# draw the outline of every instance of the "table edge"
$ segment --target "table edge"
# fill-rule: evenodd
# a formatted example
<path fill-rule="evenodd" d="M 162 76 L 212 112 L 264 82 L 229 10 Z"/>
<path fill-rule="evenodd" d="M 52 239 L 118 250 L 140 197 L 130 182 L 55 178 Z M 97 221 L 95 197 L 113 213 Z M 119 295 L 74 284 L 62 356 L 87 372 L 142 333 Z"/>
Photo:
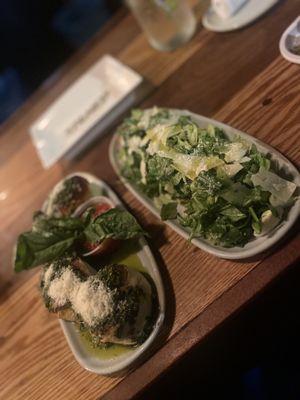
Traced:
<path fill-rule="evenodd" d="M 142 365 L 127 375 L 123 380 L 101 397 L 104 400 L 128 400 L 140 394 L 166 372 L 185 355 L 196 346 L 215 329 L 243 308 L 276 279 L 289 267 L 291 267 L 300 260 L 300 254 L 298 251 L 297 257 L 291 261 L 289 257 L 284 255 L 292 248 L 297 251 L 299 247 L 299 235 L 295 235 L 287 244 L 282 246 L 278 251 L 272 254 L 260 263 L 243 278 L 225 292 L 211 304 L 200 314 L 184 326 L 149 359 Z M 280 255 L 284 262 L 278 263 Z"/>

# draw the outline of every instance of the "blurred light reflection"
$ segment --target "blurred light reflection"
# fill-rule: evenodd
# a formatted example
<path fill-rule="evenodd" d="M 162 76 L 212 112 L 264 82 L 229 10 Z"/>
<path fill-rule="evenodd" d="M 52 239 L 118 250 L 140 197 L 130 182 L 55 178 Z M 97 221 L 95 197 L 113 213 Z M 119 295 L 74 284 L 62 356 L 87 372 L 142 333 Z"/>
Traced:
<path fill-rule="evenodd" d="M 7 196 L 8 196 L 8 192 L 6 191 L 1 191 L 0 194 L 0 201 L 2 201 L 6 200 Z"/>

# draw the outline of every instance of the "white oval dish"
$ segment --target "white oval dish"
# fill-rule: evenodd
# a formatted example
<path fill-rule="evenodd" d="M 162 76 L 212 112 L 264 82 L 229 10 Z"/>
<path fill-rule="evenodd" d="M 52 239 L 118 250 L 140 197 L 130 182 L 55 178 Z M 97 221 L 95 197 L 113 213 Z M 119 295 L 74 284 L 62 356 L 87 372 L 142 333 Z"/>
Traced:
<path fill-rule="evenodd" d="M 209 8 L 203 16 L 202 21 L 203 26 L 207 29 L 212 31 L 219 32 L 226 32 L 236 30 L 248 25 L 254 21 L 276 4 L 280 0 L 265 0 L 261 1 L 257 0 L 248 0 L 246 4 L 241 7 L 235 14 L 228 18 L 224 19 L 219 16 L 214 10 L 211 6 Z"/>
<path fill-rule="evenodd" d="M 290 209 L 286 220 L 281 222 L 276 228 L 267 235 L 254 238 L 242 248 L 240 247 L 226 248 L 214 245 L 210 243 L 205 239 L 197 238 L 192 239 L 192 243 L 201 249 L 220 258 L 231 259 L 243 259 L 252 257 L 268 249 L 281 239 L 297 220 L 300 212 L 300 198 L 298 198 Z M 270 153 L 273 160 L 277 161 L 278 165 L 291 175 L 296 185 L 300 187 L 300 176 L 298 171 L 289 160 L 276 150 L 257 139 L 243 132 L 215 120 L 184 110 L 170 110 L 181 115 L 191 116 L 198 125 L 203 128 L 210 124 L 223 129 L 229 138 L 233 138 L 236 136 L 240 136 L 244 138 L 249 142 L 255 144 L 261 153 Z M 160 214 L 153 201 L 135 188 L 132 184 L 128 183 L 120 174 L 120 166 L 118 162 L 117 151 L 120 145 L 119 138 L 115 133 L 110 143 L 109 154 L 111 163 L 114 169 L 129 191 L 131 191 L 138 200 L 155 215 L 160 219 Z M 176 222 L 168 221 L 164 222 L 185 239 L 189 239 L 189 232 Z"/>
<path fill-rule="evenodd" d="M 289 43 L 289 41 L 292 37 L 296 37 L 299 42 L 299 47 L 300 45 L 300 16 L 296 18 L 296 20 L 290 25 L 289 25 L 282 35 L 279 44 L 279 48 L 282 55 L 285 59 L 291 62 L 295 63 L 300 64 L 300 55 L 294 54 L 290 49 L 291 43 Z"/>
<path fill-rule="evenodd" d="M 97 357 L 90 354 L 83 342 L 80 334 L 74 323 L 60 320 L 61 327 L 66 337 L 68 343 L 76 359 L 82 367 L 92 372 L 103 375 L 108 375 L 122 371 L 131 366 L 140 359 L 145 352 L 151 346 L 158 334 L 162 326 L 165 315 L 165 298 L 163 285 L 159 270 L 154 258 L 149 247 L 144 238 L 139 239 L 141 247 L 137 254 L 142 264 L 151 277 L 155 284 L 157 290 L 159 307 L 159 314 L 153 328 L 153 330 L 147 340 L 139 346 L 123 354 L 109 359 Z M 62 181 L 75 175 L 83 177 L 90 183 L 98 186 L 104 196 L 109 198 L 113 205 L 124 208 L 124 207 L 119 199 L 106 183 L 92 175 L 87 173 L 78 172 L 69 175 L 57 184 L 49 195 L 51 198 L 52 192 L 56 193 L 58 187 L 61 187 Z M 47 199 L 42 207 L 44 211 L 47 205 Z"/>

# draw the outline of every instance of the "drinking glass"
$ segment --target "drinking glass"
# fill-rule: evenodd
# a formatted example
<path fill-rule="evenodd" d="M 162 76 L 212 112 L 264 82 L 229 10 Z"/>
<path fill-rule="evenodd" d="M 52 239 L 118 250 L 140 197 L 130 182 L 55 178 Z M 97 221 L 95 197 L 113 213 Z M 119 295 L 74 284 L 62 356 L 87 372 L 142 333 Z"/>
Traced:
<path fill-rule="evenodd" d="M 189 40 L 194 34 L 196 27 L 196 19 L 190 6 L 186 0 L 127 0 L 127 3 L 143 29 L 150 43 L 156 50 L 167 51 L 173 50 Z"/>

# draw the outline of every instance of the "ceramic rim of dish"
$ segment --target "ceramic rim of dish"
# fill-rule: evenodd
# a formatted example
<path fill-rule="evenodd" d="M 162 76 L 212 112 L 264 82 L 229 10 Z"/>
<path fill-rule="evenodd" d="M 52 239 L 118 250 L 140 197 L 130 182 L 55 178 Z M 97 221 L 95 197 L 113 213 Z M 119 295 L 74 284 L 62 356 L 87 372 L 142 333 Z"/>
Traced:
<path fill-rule="evenodd" d="M 288 36 L 289 33 L 295 29 L 300 21 L 300 16 L 298 16 L 286 29 L 283 33 L 280 39 L 279 44 L 279 48 L 282 56 L 288 61 L 294 63 L 300 64 L 300 55 L 297 55 L 291 52 L 286 45 L 286 40 Z"/>

